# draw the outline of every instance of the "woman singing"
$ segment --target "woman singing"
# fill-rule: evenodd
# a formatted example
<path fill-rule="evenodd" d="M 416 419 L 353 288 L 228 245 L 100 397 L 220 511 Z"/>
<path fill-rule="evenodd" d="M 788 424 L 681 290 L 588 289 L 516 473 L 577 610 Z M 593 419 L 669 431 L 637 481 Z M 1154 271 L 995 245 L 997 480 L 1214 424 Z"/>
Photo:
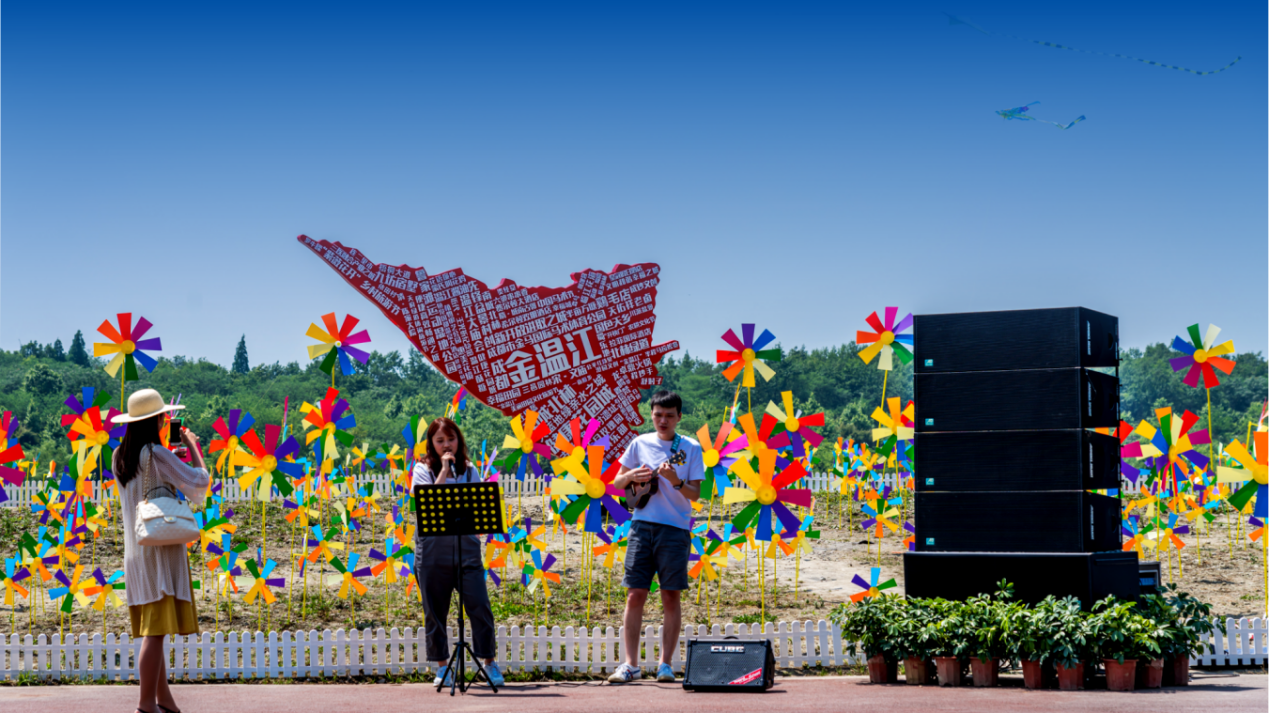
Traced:
<path fill-rule="evenodd" d="M 481 556 L 482 546 L 479 538 L 473 535 L 460 536 L 420 537 L 416 533 L 415 550 L 415 572 L 422 596 L 425 618 L 426 655 L 428 660 L 439 662 L 440 667 L 434 684 L 450 685 L 454 674 L 448 665 L 449 651 L 446 626 L 452 592 L 457 588 L 458 578 L 463 577 L 465 612 L 471 622 L 475 655 L 484 660 L 485 670 L 493 684 L 500 687 L 505 681 L 495 662 L 495 626 L 487 590 Z M 434 484 L 479 482 L 479 470 L 468 461 L 465 440 L 457 424 L 447 418 L 438 418 L 428 426 L 426 456 L 418 458 L 412 472 L 412 486 Z M 461 565 L 456 566 L 456 555 L 459 537 L 463 537 Z"/>

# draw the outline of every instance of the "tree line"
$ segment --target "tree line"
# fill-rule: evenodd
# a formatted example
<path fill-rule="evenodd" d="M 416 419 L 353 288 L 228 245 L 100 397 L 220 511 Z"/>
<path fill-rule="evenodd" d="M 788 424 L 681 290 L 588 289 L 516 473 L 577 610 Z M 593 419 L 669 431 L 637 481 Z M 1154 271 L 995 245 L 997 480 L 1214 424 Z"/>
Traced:
<path fill-rule="evenodd" d="M 813 351 L 798 346 L 783 351 L 782 360 L 771 363 L 777 376 L 748 391 L 722 377 L 722 367 L 707 358 L 669 356 L 660 363 L 661 387 L 681 393 L 685 406 L 680 431 L 693 435 L 705 422 L 715 434 L 725 412 L 736 400 L 740 413 L 762 414 L 770 400 L 781 405 L 781 392 L 790 390 L 801 413 L 825 413 L 825 438 L 850 437 L 866 441 L 874 424 L 870 414 L 881 402 L 882 388 L 905 404 L 912 396 L 912 366 L 901 365 L 888 375 L 858 358 L 859 348 L 853 343 Z M 157 388 L 166 398 L 180 396 L 186 423 L 208 441 L 213 435 L 212 424 L 235 407 L 250 412 L 258 423 L 283 423 L 283 403 L 288 403 L 286 422 L 293 434 L 299 429 L 302 402 L 317 403 L 330 386 L 330 376 L 317 369 L 317 361 L 249 365 L 245 337 L 239 341 L 231 369 L 201 358 L 162 357 L 156 370 L 127 385 L 128 394 L 145 387 Z M 108 391 L 119 409 L 119 381 L 102 370 L 105 362 L 86 353 L 82 334 L 77 333 L 64 352 L 60 339 L 46 346 L 31 341 L 15 351 L 0 350 L 0 407 L 21 420 L 16 436 L 29 456 L 65 464 L 71 453 L 60 415 L 70 412 L 62 402 L 85 386 Z M 441 415 L 458 388 L 442 376 L 415 350 L 405 354 L 372 352 L 366 365 L 357 364 L 354 376 L 336 375 L 336 386 L 350 404 L 359 424 L 352 432 L 356 445 L 405 444 L 400 432 L 414 414 L 430 419 Z M 1154 420 L 1154 409 L 1164 406 L 1196 412 L 1207 423 L 1206 391 L 1186 386 L 1167 362 L 1176 354 L 1162 343 L 1125 351 L 1120 365 L 1122 417 L 1127 421 Z M 1263 353 L 1238 353 L 1237 366 L 1211 393 L 1213 430 L 1219 442 L 1245 438 L 1248 424 L 1258 419 L 1269 388 L 1269 373 Z M 470 398 L 461 417 L 470 450 L 499 447 L 509 430 L 506 417 Z"/>

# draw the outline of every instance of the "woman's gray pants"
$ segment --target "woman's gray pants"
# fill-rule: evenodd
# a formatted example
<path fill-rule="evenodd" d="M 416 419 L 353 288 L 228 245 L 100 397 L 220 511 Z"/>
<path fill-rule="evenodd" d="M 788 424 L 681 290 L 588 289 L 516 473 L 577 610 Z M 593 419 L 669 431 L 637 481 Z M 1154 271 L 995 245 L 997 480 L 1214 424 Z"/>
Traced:
<path fill-rule="evenodd" d="M 432 661 L 448 660 L 452 653 L 448 639 L 446 627 L 451 601 L 451 593 L 457 590 L 457 572 L 454 566 L 437 565 L 421 567 L 415 573 L 421 591 L 425 618 L 425 644 L 427 660 Z M 463 582 L 466 620 L 470 622 L 472 635 L 469 641 L 477 657 L 484 659 L 495 659 L 496 647 L 495 623 L 485 582 L 484 569 L 468 567 L 463 570 Z"/>

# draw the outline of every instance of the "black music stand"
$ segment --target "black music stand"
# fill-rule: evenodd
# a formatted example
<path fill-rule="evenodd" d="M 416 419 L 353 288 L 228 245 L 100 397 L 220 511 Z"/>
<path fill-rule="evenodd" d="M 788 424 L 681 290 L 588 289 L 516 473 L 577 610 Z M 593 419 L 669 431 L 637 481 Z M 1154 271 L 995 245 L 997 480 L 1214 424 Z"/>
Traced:
<path fill-rule="evenodd" d="M 495 482 L 453 483 L 414 486 L 414 491 L 418 537 L 457 536 L 456 559 L 458 602 L 458 640 L 449 661 L 449 669 L 454 672 L 450 688 L 451 697 L 456 689 L 465 693 L 470 686 L 465 677 L 465 657 L 470 653 L 477 670 L 475 681 L 483 679 L 497 692 L 471 646 L 465 639 L 462 557 L 462 540 L 465 535 L 500 534 L 505 532 L 501 487 Z M 444 679 L 437 687 L 438 693 L 444 688 Z"/>

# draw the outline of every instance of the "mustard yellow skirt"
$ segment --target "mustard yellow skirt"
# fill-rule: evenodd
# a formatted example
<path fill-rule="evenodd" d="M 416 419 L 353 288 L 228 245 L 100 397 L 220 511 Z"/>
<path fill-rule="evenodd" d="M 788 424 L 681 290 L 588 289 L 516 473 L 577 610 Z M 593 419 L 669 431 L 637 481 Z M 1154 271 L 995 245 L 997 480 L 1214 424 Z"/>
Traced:
<path fill-rule="evenodd" d="M 195 603 L 177 599 L 170 594 L 158 601 L 129 607 L 133 637 L 161 636 L 178 634 L 183 635 L 200 633 Z"/>

